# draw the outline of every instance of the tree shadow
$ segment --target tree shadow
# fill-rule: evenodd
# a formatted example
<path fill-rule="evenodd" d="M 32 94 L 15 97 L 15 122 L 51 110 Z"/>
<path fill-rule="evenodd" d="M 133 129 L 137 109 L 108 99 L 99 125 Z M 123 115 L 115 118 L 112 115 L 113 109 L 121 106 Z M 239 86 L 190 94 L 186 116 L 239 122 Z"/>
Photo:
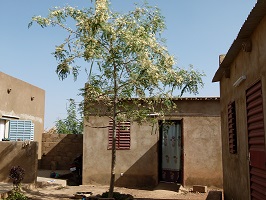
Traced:
<path fill-rule="evenodd" d="M 57 169 L 58 170 L 69 170 L 71 164 L 75 158 L 79 155 L 83 153 L 83 135 L 81 134 L 50 134 L 46 133 L 48 134 L 43 134 L 42 149 L 42 156 L 40 164 L 40 169 L 45 169 L 49 170 L 53 167 Z M 52 164 L 56 165 L 52 166 Z"/>
<path fill-rule="evenodd" d="M 155 167 L 158 172 L 156 173 L 160 173 L 159 172 L 158 166 L 154 166 L 153 167 L 154 152 L 157 152 L 158 148 L 157 142 L 126 171 L 123 174 L 123 176 L 120 176 L 115 182 L 115 186 L 121 187 L 125 187 L 131 189 L 145 190 L 147 191 L 162 190 L 178 192 L 181 185 L 182 184 L 176 183 L 172 183 L 160 182 L 156 176 L 153 175 L 155 174 L 149 173 L 144 173 L 146 172 L 142 170 L 144 169 L 151 169 Z"/>

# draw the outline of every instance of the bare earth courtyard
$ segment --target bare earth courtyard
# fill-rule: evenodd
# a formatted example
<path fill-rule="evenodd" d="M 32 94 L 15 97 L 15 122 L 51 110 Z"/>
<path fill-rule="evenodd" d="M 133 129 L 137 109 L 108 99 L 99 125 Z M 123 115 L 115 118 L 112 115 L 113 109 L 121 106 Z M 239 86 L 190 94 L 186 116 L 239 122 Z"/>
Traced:
<path fill-rule="evenodd" d="M 109 187 L 108 185 L 91 185 L 69 186 L 67 185 L 67 181 L 62 179 L 53 179 L 49 177 L 50 171 L 46 170 L 39 170 L 37 180 L 37 185 L 30 187 L 27 185 L 22 185 L 22 189 L 26 196 L 34 200 L 39 200 L 72 199 L 78 199 L 76 194 L 80 193 L 85 194 L 92 193 L 91 197 L 103 194 L 103 193 L 108 191 Z M 193 188 L 185 188 L 179 185 L 175 184 L 160 183 L 157 187 L 153 188 L 133 188 L 115 187 L 115 192 L 118 192 L 122 194 L 127 194 L 132 195 L 134 199 L 145 200 L 160 200 L 158 199 L 165 200 L 165 199 L 172 200 L 184 200 L 188 199 L 193 200 L 221 200 L 221 195 L 222 189 L 214 187 L 208 187 L 206 193 L 193 192 Z M 6 193 L 12 189 L 12 183 L 0 183 L 0 199 L 6 196 L 1 196 Z M 211 195 L 207 196 L 209 192 Z M 220 195 L 219 197 L 218 192 Z"/>
<path fill-rule="evenodd" d="M 37 188 L 31 189 L 24 189 L 25 193 L 32 199 L 40 200 L 45 199 L 49 200 L 56 199 L 74 199 L 76 192 L 92 192 L 92 196 L 97 196 L 95 195 L 101 194 L 108 191 L 108 186 L 96 186 L 92 185 L 72 186 L 66 186 L 64 187 L 59 185 L 49 184 L 45 184 Z M 190 191 L 190 188 L 180 188 L 179 192 L 167 189 L 164 188 L 164 185 L 159 185 L 156 189 L 133 189 L 117 187 L 115 189 L 116 192 L 119 192 L 124 194 L 128 194 L 132 195 L 136 199 L 147 199 L 145 200 L 152 199 L 177 199 L 206 200 L 208 193 L 195 193 Z M 213 188 L 208 190 L 218 190 L 220 189 Z"/>

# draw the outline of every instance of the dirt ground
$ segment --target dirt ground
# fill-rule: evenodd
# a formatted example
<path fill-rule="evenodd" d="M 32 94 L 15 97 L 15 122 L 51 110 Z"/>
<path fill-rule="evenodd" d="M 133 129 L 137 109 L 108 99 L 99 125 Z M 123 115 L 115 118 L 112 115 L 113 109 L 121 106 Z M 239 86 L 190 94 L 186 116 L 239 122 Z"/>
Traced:
<path fill-rule="evenodd" d="M 45 184 L 33 189 L 28 189 L 24 188 L 24 191 L 29 198 L 36 200 L 42 200 L 47 199 L 45 200 L 64 199 L 74 199 L 76 192 L 92 192 L 92 196 L 97 196 L 95 195 L 101 194 L 108 191 L 108 186 L 85 185 L 79 186 L 68 186 L 64 187 L 59 185 L 51 184 Z M 180 199 L 186 200 L 184 199 L 199 200 L 205 200 L 208 194 L 209 193 L 194 193 L 191 188 L 184 188 L 180 187 L 179 192 L 177 188 L 168 188 L 170 187 L 165 188 L 162 184 L 157 187 L 153 189 L 133 189 L 117 187 L 115 188 L 115 192 L 119 192 L 124 194 L 128 194 L 132 195 L 136 199 L 148 200 L 151 199 L 166 199 L 170 200 L 175 199 L 181 200 Z M 209 188 L 208 191 L 215 190 L 220 190 L 215 188 Z"/>

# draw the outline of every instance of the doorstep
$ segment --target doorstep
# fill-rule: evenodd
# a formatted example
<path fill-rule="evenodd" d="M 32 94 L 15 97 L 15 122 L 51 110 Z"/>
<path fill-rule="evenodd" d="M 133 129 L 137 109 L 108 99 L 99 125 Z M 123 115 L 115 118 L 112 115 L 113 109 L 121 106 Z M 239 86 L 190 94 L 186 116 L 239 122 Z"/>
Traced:
<path fill-rule="evenodd" d="M 64 187 L 66 187 L 67 183 L 67 181 L 62 179 L 47 178 L 43 177 L 37 177 L 37 183 L 38 187 L 40 187 L 48 185 L 58 185 Z"/>

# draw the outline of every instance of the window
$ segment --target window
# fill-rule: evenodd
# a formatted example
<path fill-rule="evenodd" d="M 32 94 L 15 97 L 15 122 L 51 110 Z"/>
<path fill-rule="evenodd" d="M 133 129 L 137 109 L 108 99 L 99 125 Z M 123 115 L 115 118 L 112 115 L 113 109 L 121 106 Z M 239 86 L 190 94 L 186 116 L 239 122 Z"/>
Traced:
<path fill-rule="evenodd" d="M 5 138 L 5 128 L 6 120 L 0 119 L 0 141 Z"/>
<path fill-rule="evenodd" d="M 235 102 L 233 102 L 228 105 L 228 123 L 229 141 L 229 152 L 232 154 L 236 154 L 237 152 L 237 138 L 236 121 L 236 115 Z"/>
<path fill-rule="evenodd" d="M 17 141 L 22 140 L 20 141 L 28 140 L 33 141 L 34 139 L 34 124 L 29 120 L 10 120 L 9 123 L 9 139 L 13 141 Z"/>
<path fill-rule="evenodd" d="M 130 148 L 130 139 L 131 141 L 130 134 L 130 122 L 121 122 L 117 125 L 116 130 L 116 149 L 119 150 L 129 150 Z M 113 126 L 112 128 L 113 122 L 111 121 L 109 122 L 108 131 L 108 149 L 112 149 L 112 134 Z"/>

